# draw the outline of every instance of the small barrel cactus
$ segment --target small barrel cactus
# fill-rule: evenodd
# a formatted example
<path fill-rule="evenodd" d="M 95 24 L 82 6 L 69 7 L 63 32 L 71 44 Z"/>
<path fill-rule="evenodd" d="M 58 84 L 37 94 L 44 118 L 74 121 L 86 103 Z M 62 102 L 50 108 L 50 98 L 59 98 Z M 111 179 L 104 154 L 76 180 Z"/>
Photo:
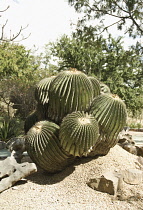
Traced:
<path fill-rule="evenodd" d="M 38 103 L 40 103 L 44 105 L 44 104 L 48 103 L 49 99 L 49 93 L 48 95 L 49 88 L 51 81 L 56 77 L 54 76 L 50 76 L 52 77 L 45 78 L 40 81 L 36 87 L 35 92 L 35 99 L 36 99 Z"/>
<path fill-rule="evenodd" d="M 58 74 L 56 77 L 51 83 L 49 90 L 49 98 L 48 117 L 52 120 L 58 123 L 68 114 L 73 112 L 74 111 L 85 111 L 89 106 L 89 105 L 93 99 L 93 87 L 91 82 L 89 78 L 83 73 L 74 69 L 68 71 L 64 71 Z"/>
<path fill-rule="evenodd" d="M 90 80 L 93 86 L 93 94 L 94 96 L 93 95 L 94 98 L 99 95 L 100 95 L 101 91 L 100 82 L 94 77 L 91 76 L 87 78 L 91 79 Z"/>
<path fill-rule="evenodd" d="M 107 146 L 112 147 L 118 142 L 117 137 L 120 131 L 122 130 L 126 123 L 126 120 L 127 116 L 126 107 L 122 100 L 116 95 L 103 94 L 94 99 L 91 105 L 90 112 L 97 120 L 99 124 L 100 132 L 102 135 L 101 139 L 104 140 L 105 137 L 106 143 L 108 142 Z"/>
<path fill-rule="evenodd" d="M 73 157 L 62 150 L 60 143 L 58 138 L 59 126 L 52 122 L 46 121 L 41 121 L 37 123 L 28 131 L 25 142 L 27 151 L 32 160 L 43 169 L 50 173 L 54 173 L 55 172 L 60 171 L 68 165 L 74 159 Z"/>
<path fill-rule="evenodd" d="M 59 136 L 60 142 L 64 150 L 73 155 L 74 156 L 81 156 L 85 155 L 89 152 L 91 147 L 95 145 L 98 141 L 99 133 L 99 129 L 98 124 L 95 118 L 87 113 L 82 112 L 78 111 L 79 112 L 74 112 L 70 114 L 67 115 L 63 120 L 60 127 Z"/>
<path fill-rule="evenodd" d="M 100 83 L 101 93 L 104 94 L 111 94 L 110 88 L 105 84 L 104 83 Z"/>

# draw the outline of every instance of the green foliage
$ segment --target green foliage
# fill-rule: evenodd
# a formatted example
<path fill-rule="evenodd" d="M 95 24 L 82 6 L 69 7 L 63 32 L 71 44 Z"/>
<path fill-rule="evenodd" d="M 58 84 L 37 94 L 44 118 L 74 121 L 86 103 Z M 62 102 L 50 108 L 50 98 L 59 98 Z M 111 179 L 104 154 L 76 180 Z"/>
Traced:
<path fill-rule="evenodd" d="M 129 128 L 134 128 L 138 129 L 142 128 L 142 127 L 141 123 L 132 123 L 134 122 L 130 123 L 129 126 L 128 124 Z"/>
<path fill-rule="evenodd" d="M 138 42 L 136 46 L 134 46 L 127 50 L 124 50 L 121 37 L 114 39 L 109 35 L 107 39 L 103 38 L 102 36 L 95 38 L 86 33 L 82 33 L 80 36 L 77 31 L 72 38 L 64 36 L 56 42 L 51 44 L 52 51 L 54 56 L 57 56 L 60 60 L 59 64 L 60 68 L 69 66 L 73 66 L 90 75 L 94 75 L 102 82 L 106 84 L 110 88 L 111 92 L 120 96 L 126 102 L 127 108 L 131 110 L 134 115 L 138 109 L 140 111 L 143 107 L 142 99 L 143 89 L 142 85 L 143 83 L 143 66 L 142 53 L 143 51 L 141 46 Z"/>
<path fill-rule="evenodd" d="M 74 6 L 74 7 L 77 12 L 83 13 L 83 17 L 78 21 L 78 26 L 83 24 L 84 30 L 89 29 L 87 26 L 89 22 L 90 25 L 90 21 L 94 19 L 99 21 L 95 21 L 97 25 L 93 26 L 94 22 L 92 21 L 92 26 L 90 26 L 94 32 L 94 33 L 98 34 L 108 30 L 111 26 L 116 25 L 118 30 L 123 30 L 125 34 L 127 33 L 134 38 L 138 35 L 142 36 L 143 34 L 142 21 L 143 23 L 143 17 L 142 0 L 128 0 L 124 1 L 120 0 L 117 1 L 113 0 L 97 0 L 99 1 L 93 0 L 94 1 L 86 0 L 68 0 L 69 5 Z M 112 19 L 112 23 L 108 23 L 105 19 L 109 17 L 113 18 Z"/>
<path fill-rule="evenodd" d="M 20 78 L 27 77 L 25 78 L 30 79 L 34 76 L 33 75 L 38 68 L 38 64 L 34 63 L 33 64 L 34 59 L 32 55 L 31 56 L 30 51 L 26 50 L 24 46 L 7 42 L 4 42 L 0 43 L 0 64 L 1 62 L 0 69 L 0 73 L 1 77 L 0 79 L 16 77 Z"/>
<path fill-rule="evenodd" d="M 0 121 L 0 138 L 1 140 L 6 142 L 11 138 L 15 136 L 17 136 L 21 134 L 22 134 L 23 122 L 21 121 L 17 118 L 10 118 L 12 119 L 6 118 L 1 118 Z"/>
<path fill-rule="evenodd" d="M 36 84 L 36 81 L 29 81 L 26 79 L 25 78 L 21 79 L 16 77 L 17 78 L 10 79 L 6 79 L 0 82 L 1 87 L 0 90 L 0 97 L 1 101 L 8 101 L 7 103 L 11 102 L 12 104 L 12 108 L 16 110 L 16 116 L 18 116 L 22 118 L 23 119 L 25 119 L 28 114 L 36 108 L 36 102 L 34 98 L 34 92 Z"/>

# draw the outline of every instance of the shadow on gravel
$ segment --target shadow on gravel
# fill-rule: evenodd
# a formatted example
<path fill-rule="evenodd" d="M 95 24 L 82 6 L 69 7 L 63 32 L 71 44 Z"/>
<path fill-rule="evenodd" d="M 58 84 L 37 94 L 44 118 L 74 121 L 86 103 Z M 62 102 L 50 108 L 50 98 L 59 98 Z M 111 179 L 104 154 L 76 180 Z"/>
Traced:
<path fill-rule="evenodd" d="M 27 177 L 27 181 L 28 180 L 35 183 L 42 185 L 48 185 L 46 184 L 50 185 L 60 182 L 70 175 L 71 174 L 72 174 L 75 169 L 75 166 L 82 164 L 84 164 L 92 160 L 92 159 L 96 159 L 98 157 L 93 157 L 95 158 L 77 158 L 74 163 L 73 163 L 60 172 L 52 174 L 50 174 L 44 171 L 40 168 L 37 165 L 37 172 Z"/>
<path fill-rule="evenodd" d="M 46 184 L 50 185 L 60 182 L 66 178 L 68 176 L 75 170 L 75 167 L 72 165 L 69 166 L 62 171 L 57 173 L 51 174 L 48 173 L 44 171 L 38 167 L 37 168 L 37 172 L 27 177 L 27 179 L 31 181 L 32 182 L 42 185 L 48 185 Z"/>

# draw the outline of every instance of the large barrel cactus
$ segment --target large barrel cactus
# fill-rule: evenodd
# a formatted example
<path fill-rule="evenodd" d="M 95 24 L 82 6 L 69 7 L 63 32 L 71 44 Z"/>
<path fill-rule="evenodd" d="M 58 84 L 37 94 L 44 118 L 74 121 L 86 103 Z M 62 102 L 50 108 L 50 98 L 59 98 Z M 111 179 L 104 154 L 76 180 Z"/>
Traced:
<path fill-rule="evenodd" d="M 49 90 L 49 98 L 48 117 L 52 120 L 58 123 L 68 114 L 73 112 L 74 111 L 85 111 L 89 106 L 93 98 L 93 87 L 91 82 L 89 78 L 83 73 L 74 69 L 73 69 L 69 71 L 64 71 L 58 74 L 56 78 L 52 81 Z"/>
<path fill-rule="evenodd" d="M 36 89 L 35 95 L 37 102 L 37 108 L 35 112 L 26 119 L 25 128 L 27 133 L 26 138 L 26 145 L 28 153 L 31 158 L 35 163 L 48 172 L 53 173 L 61 170 L 74 161 L 76 157 L 88 156 L 105 155 L 109 152 L 110 148 L 114 146 L 117 142 L 117 137 L 119 133 L 123 128 L 126 122 L 127 113 L 125 104 L 123 102 L 118 96 L 111 94 L 109 87 L 100 83 L 95 77 L 89 77 L 83 73 L 75 69 L 70 69 L 59 73 L 56 77 L 49 77 L 39 83 Z"/>
<path fill-rule="evenodd" d="M 127 116 L 126 107 L 122 100 L 116 95 L 108 94 L 103 94 L 94 99 L 91 105 L 90 112 L 97 120 L 99 124 L 100 132 L 102 140 L 103 141 L 105 140 L 109 148 L 113 147 L 117 142 L 117 137 L 119 133 L 123 128 L 125 125 Z"/>
<path fill-rule="evenodd" d="M 60 127 L 60 131 L 59 136 L 61 144 L 64 150 L 73 155 L 74 156 L 82 156 L 87 154 L 90 150 L 90 148 L 96 144 L 98 140 L 99 134 L 99 130 L 98 123 L 95 118 L 87 113 L 82 112 L 78 111 L 79 112 L 74 112 L 70 114 L 67 115 L 63 120 Z"/>
<path fill-rule="evenodd" d="M 67 166 L 74 158 L 70 155 L 69 155 L 63 150 L 62 149 L 58 138 L 59 126 L 52 122 L 46 121 L 41 121 L 37 123 L 28 131 L 26 138 L 26 146 L 28 153 L 33 161 L 42 168 L 47 171 L 51 173 L 58 172 L 56 171 L 60 171 Z"/>

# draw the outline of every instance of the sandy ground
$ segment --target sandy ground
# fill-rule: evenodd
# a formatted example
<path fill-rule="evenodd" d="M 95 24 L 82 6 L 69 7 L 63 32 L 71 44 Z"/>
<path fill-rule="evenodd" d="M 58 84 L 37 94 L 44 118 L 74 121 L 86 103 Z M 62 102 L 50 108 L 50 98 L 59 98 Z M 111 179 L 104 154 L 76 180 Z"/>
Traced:
<path fill-rule="evenodd" d="M 134 185 L 124 184 L 122 195 L 122 201 L 116 199 L 112 196 L 106 193 L 102 193 L 94 190 L 89 187 L 86 183 L 92 178 L 99 177 L 106 171 L 118 171 L 133 168 L 137 168 L 137 156 L 131 154 L 124 150 L 117 145 L 111 149 L 109 153 L 105 156 L 93 159 L 89 158 L 84 158 L 78 161 L 61 172 L 53 175 L 48 175 L 38 168 L 38 172 L 35 173 L 29 176 L 26 181 L 20 181 L 13 187 L 5 191 L 0 194 L 0 210 L 31 210 L 29 209 L 39 210 L 95 210 L 143 210 L 143 182 L 138 185 Z M 22 160 L 25 162 L 26 158 Z"/>

